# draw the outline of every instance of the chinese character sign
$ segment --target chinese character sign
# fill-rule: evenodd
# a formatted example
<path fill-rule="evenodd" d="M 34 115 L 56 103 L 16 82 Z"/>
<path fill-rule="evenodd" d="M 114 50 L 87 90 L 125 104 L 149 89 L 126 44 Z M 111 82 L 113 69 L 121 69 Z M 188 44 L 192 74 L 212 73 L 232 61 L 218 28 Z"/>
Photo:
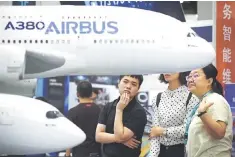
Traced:
<path fill-rule="evenodd" d="M 223 74 L 222 72 L 223 78 L 223 83 L 231 83 L 231 73 L 230 69 L 223 69 Z"/>
<path fill-rule="evenodd" d="M 218 80 L 222 83 L 223 87 L 225 83 L 234 83 L 235 81 L 235 70 L 235 23 L 233 22 L 235 18 L 235 2 L 225 1 L 219 1 L 218 3 L 217 1 L 216 24 L 216 64 L 218 71 Z"/>
<path fill-rule="evenodd" d="M 218 81 L 223 85 L 224 89 L 224 93 L 225 97 L 229 104 L 233 114 L 234 119 L 235 117 L 235 64 L 235 21 L 234 23 L 235 15 L 235 2 L 231 1 L 217 1 L 216 4 L 216 64 L 218 71 Z M 234 147 L 235 146 L 235 142 L 233 140 L 233 145 L 232 154 L 235 154 Z M 233 125 L 233 131 L 235 134 L 235 125 Z"/>
<path fill-rule="evenodd" d="M 223 19 L 227 19 L 230 20 L 231 18 L 232 11 L 231 10 L 231 5 L 229 5 L 225 3 L 223 9 L 223 16 L 224 14 Z"/>
<path fill-rule="evenodd" d="M 227 27 L 225 24 L 223 27 L 223 29 L 224 41 L 230 41 L 231 31 L 231 27 Z"/>
<path fill-rule="evenodd" d="M 229 48 L 225 48 L 224 46 L 223 53 L 223 62 L 226 63 L 231 63 L 231 49 Z"/>

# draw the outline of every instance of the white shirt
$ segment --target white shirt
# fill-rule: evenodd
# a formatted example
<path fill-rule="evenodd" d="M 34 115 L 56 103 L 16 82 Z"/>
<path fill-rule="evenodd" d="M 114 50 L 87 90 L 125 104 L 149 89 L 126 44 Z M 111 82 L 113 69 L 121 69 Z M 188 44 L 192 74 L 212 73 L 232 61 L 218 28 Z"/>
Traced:
<path fill-rule="evenodd" d="M 227 123 L 225 135 L 222 139 L 218 139 L 212 138 L 214 137 L 210 135 L 205 128 L 205 126 L 200 117 L 194 116 L 190 125 L 188 134 L 187 151 L 187 156 L 190 157 L 231 157 L 232 144 L 233 136 L 233 122 L 232 113 L 230 107 L 230 106 L 224 97 L 216 93 L 212 93 L 204 97 L 202 101 L 206 100 L 208 102 L 213 102 L 214 104 L 208 109 L 207 114 L 211 116 L 211 118 L 215 120 L 216 121 L 221 121 Z M 197 110 L 196 112 L 195 116 L 196 114 L 197 116 Z"/>
<path fill-rule="evenodd" d="M 156 103 L 157 96 L 153 98 L 152 104 L 153 110 L 153 114 L 152 118 L 153 122 L 153 126 L 159 126 L 166 129 L 167 134 L 166 137 L 164 136 L 152 138 L 150 141 L 150 157 L 158 157 L 160 150 L 160 143 L 166 146 L 169 146 L 179 144 L 183 144 L 184 142 L 184 136 L 187 116 L 190 114 L 194 106 L 198 104 L 199 100 L 196 96 L 192 95 L 192 96 L 188 104 L 186 110 L 186 103 L 189 93 L 189 92 L 186 86 L 180 86 L 180 87 L 172 91 L 168 89 L 162 93 L 160 102 L 159 103 L 157 108 Z"/>

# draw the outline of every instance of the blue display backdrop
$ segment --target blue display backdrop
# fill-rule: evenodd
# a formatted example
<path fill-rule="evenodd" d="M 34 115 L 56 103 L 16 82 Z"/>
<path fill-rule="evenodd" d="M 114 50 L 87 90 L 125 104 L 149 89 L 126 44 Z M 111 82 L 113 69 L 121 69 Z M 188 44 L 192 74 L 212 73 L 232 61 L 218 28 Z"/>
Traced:
<path fill-rule="evenodd" d="M 51 104 L 60 110 L 60 112 L 64 114 L 65 115 L 67 115 L 68 109 L 68 105 L 69 85 L 70 77 L 68 76 L 65 76 L 61 77 L 55 77 L 42 79 L 38 79 L 37 82 L 37 87 L 35 91 L 35 96 L 38 97 L 45 97 L 49 102 Z"/>
<path fill-rule="evenodd" d="M 233 116 L 235 116 L 235 84 L 225 84 L 225 97 L 228 102 L 230 105 L 231 109 L 233 113 Z"/>
<path fill-rule="evenodd" d="M 23 6 L 36 5 L 36 1 L 12 1 L 12 5 L 15 6 Z"/>
<path fill-rule="evenodd" d="M 67 115 L 68 107 L 68 100 L 69 80 L 69 76 L 61 76 L 63 77 L 58 77 L 48 78 L 44 79 L 43 90 L 43 96 L 48 100 L 50 104 L 54 105 L 56 108 L 60 110 L 60 112 L 64 114 L 65 115 Z"/>

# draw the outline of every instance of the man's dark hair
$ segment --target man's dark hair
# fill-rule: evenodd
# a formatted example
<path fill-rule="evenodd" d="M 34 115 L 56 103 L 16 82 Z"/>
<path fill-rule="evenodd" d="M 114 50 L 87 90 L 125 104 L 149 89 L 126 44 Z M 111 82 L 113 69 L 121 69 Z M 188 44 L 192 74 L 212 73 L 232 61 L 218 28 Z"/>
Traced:
<path fill-rule="evenodd" d="M 35 99 L 43 101 L 48 103 L 48 100 L 46 98 L 42 97 L 36 97 Z"/>
<path fill-rule="evenodd" d="M 82 81 L 78 83 L 77 88 L 77 95 L 78 93 L 79 97 L 84 98 L 90 98 L 92 95 L 92 91 L 93 91 L 91 83 L 87 81 Z"/>
<path fill-rule="evenodd" d="M 190 72 L 191 71 L 186 71 L 188 72 L 183 72 L 179 73 L 179 81 L 181 85 L 187 85 L 186 76 L 188 76 Z M 159 78 L 160 82 L 166 83 L 167 84 L 168 83 L 165 79 L 163 74 L 160 74 Z"/>
<path fill-rule="evenodd" d="M 121 75 L 119 79 L 120 82 L 122 78 L 126 76 L 133 77 L 131 78 L 136 78 L 139 82 L 139 87 L 140 87 L 143 81 L 143 75 Z"/>

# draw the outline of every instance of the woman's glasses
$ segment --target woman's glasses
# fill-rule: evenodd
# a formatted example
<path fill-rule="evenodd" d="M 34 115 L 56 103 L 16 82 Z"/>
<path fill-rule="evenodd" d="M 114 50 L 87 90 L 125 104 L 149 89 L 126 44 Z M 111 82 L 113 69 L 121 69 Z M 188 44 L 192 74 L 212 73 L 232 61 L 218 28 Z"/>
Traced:
<path fill-rule="evenodd" d="M 187 76 L 186 77 L 186 81 L 190 81 L 191 79 L 195 80 L 196 79 L 200 76 L 198 73 L 193 73 L 195 74 L 191 74 Z"/>

